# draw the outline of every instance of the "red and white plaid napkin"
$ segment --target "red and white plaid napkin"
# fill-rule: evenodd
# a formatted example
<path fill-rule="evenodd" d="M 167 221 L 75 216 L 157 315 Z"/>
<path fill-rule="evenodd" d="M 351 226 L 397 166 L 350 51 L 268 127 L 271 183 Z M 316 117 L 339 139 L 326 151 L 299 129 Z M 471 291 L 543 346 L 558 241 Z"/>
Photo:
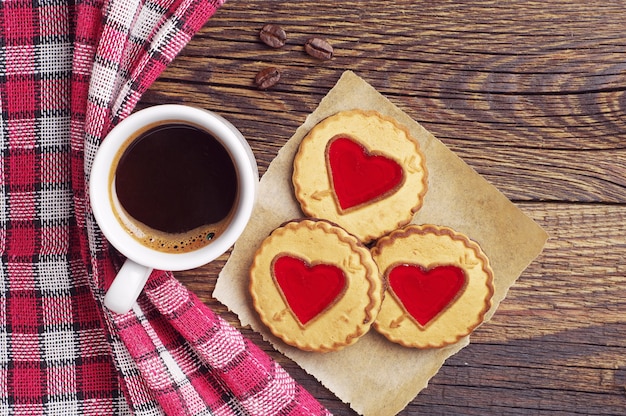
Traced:
<path fill-rule="evenodd" d="M 154 272 L 136 308 L 124 315 L 114 315 L 102 307 L 103 295 L 122 261 L 101 235 L 89 208 L 87 186 L 92 159 L 108 130 L 131 112 L 142 94 L 193 35 L 218 8 L 222 0 L 5 0 L 0 3 L 0 340 L 0 413 L 33 415 L 118 414 L 155 415 L 323 415 L 329 413 L 270 358 L 199 301 L 167 272 Z"/>

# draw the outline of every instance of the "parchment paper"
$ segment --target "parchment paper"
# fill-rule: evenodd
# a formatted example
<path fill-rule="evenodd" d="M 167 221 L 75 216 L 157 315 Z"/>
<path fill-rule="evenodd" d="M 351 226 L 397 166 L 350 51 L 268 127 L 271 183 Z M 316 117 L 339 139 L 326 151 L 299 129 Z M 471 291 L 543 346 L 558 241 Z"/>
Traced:
<path fill-rule="evenodd" d="M 304 352 L 287 345 L 272 335 L 259 320 L 248 293 L 248 270 L 255 252 L 265 237 L 284 221 L 304 217 L 294 196 L 291 182 L 292 162 L 300 141 L 315 124 L 338 111 L 357 108 L 375 110 L 393 117 L 406 126 L 419 142 L 426 158 L 429 177 L 429 186 L 422 209 L 414 216 L 413 223 L 429 223 L 448 226 L 467 235 L 479 243 L 489 258 L 494 272 L 495 295 L 486 319 L 491 317 L 511 286 L 527 266 L 542 250 L 548 235 L 494 187 L 467 165 L 435 137 L 352 72 L 347 71 L 280 151 L 261 180 L 256 207 L 249 225 L 237 243 L 219 277 L 213 296 L 238 315 L 242 325 L 249 325 L 257 331 L 279 351 L 294 361 L 360 414 L 367 416 L 396 415 L 423 389 L 447 359 L 469 343 L 469 336 L 450 346 L 441 349 L 419 350 L 406 348 L 392 343 L 372 330 L 355 344 L 337 352 L 325 353 Z"/>

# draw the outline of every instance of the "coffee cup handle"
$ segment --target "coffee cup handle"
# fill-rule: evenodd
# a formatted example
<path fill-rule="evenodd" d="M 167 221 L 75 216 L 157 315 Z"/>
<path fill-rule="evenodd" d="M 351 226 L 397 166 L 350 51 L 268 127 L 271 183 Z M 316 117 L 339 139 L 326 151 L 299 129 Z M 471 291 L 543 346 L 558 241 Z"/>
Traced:
<path fill-rule="evenodd" d="M 104 305 L 110 310 L 116 313 L 122 314 L 128 312 L 132 307 L 136 301 L 153 269 L 139 264 L 129 259 L 127 259 L 119 271 L 112 284 L 106 294 L 104 300 Z"/>

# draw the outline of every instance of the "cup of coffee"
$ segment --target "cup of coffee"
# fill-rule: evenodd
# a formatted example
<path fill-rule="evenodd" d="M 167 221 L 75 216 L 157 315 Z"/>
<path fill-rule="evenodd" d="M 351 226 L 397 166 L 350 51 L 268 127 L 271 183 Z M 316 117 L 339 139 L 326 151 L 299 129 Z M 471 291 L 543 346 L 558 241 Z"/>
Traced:
<path fill-rule="evenodd" d="M 232 246 L 243 231 L 251 215 L 256 195 L 259 175 L 255 158 L 247 142 L 239 131 L 225 119 L 210 111 L 182 105 L 159 105 L 141 110 L 129 116 L 112 129 L 97 151 L 90 174 L 90 202 L 95 218 L 105 237 L 126 259 L 105 296 L 104 305 L 114 312 L 124 313 L 131 309 L 153 269 L 177 271 L 195 268 L 213 261 Z"/>

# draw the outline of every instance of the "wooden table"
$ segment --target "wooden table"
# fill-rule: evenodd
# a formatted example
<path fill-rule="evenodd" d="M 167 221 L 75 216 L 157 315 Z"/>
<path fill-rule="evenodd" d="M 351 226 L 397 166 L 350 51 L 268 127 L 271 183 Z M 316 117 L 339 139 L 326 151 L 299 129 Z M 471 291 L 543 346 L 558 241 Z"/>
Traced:
<path fill-rule="evenodd" d="M 425 390 L 400 414 L 503 415 L 626 414 L 626 258 L 626 9 L 620 1 L 511 1 L 417 2 L 413 0 L 379 2 L 322 0 L 306 1 L 232 0 L 220 9 L 148 91 L 139 106 L 169 102 L 190 104 L 215 110 L 232 121 L 251 142 L 262 174 L 279 150 L 347 68 L 353 70 L 439 138 L 552 235 L 541 255 L 520 277 L 492 320 L 473 333 L 471 344 L 449 360 Z M 356 414 L 303 370 L 279 354 L 250 329 L 241 330 L 276 359 L 334 414 Z M 237 318 L 211 297 L 217 275 L 227 255 L 210 265 L 177 275 L 186 285 L 236 327 Z M 322 63 L 304 54 L 302 44 L 311 35 L 325 36 L 335 48 L 334 59 Z M 265 23 L 280 23 L 289 35 L 287 46 L 273 50 L 258 41 L 258 32 Z M 284 71 L 280 84 L 267 91 L 257 90 L 252 82 L 257 72 L 270 65 Z"/>

